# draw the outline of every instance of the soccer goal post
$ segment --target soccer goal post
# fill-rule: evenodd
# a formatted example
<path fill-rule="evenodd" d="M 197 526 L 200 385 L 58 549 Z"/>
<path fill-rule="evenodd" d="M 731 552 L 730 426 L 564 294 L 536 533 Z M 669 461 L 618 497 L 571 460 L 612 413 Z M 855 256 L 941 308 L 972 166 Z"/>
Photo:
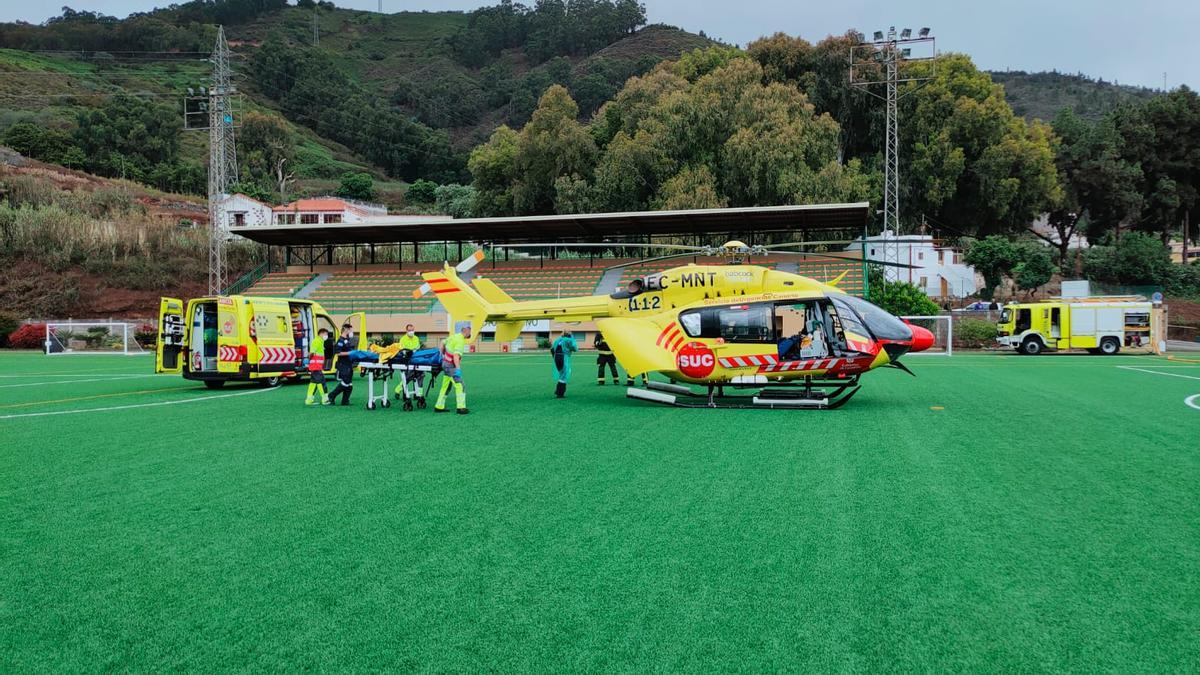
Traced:
<path fill-rule="evenodd" d="M 913 355 L 932 355 L 951 356 L 953 352 L 953 324 L 951 315 L 936 315 L 932 316 L 907 316 L 899 317 L 915 325 L 920 326 L 933 332 L 934 340 L 933 346 L 927 350 L 913 353 Z"/>
<path fill-rule="evenodd" d="M 103 322 L 47 321 L 44 346 L 46 355 L 79 354 L 116 354 L 131 355 L 147 353 L 138 343 L 135 334 L 139 323 L 119 322 Z"/>

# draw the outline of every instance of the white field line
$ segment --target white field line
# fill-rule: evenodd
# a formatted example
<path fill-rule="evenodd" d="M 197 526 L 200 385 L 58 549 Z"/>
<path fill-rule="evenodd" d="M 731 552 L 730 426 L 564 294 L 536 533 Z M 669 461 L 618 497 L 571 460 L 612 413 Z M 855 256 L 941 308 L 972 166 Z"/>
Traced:
<path fill-rule="evenodd" d="M 112 381 L 119 381 L 151 377 L 159 377 L 156 375 L 133 375 L 131 376 L 124 376 L 100 378 L 66 380 L 62 380 L 47 382 L 36 382 L 16 384 L 8 384 L 0 385 L 0 389 L 10 388 L 44 386 L 62 384 L 74 384 L 91 382 Z"/>
<path fill-rule="evenodd" d="M 1200 399 L 1200 394 L 1195 394 L 1185 399 L 1184 403 L 1188 406 L 1198 410 L 1200 410 L 1200 402 L 1196 402 Z"/>
<path fill-rule="evenodd" d="M 148 375 L 147 373 L 125 373 L 117 371 L 83 371 L 85 372 L 67 373 L 61 373 L 53 375 L 52 377 L 67 378 L 72 378 L 95 377 L 101 375 L 110 376 L 114 378 L 131 377 L 144 377 Z M 19 379 L 46 378 L 48 374 L 42 373 L 31 373 L 27 374 L 10 374 L 0 375 L 0 379 Z"/>
<path fill-rule="evenodd" d="M 1120 369 L 1129 370 L 1152 374 L 1190 379 L 1200 381 L 1200 377 L 1191 375 L 1186 375 L 1174 373 L 1168 373 L 1155 370 L 1150 370 L 1128 366 L 1115 366 Z"/>
<path fill-rule="evenodd" d="M 0 420 L 8 419 L 75 414 L 84 413 L 113 411 L 140 408 L 163 406 L 188 403 L 261 393 L 274 390 L 279 388 L 262 388 L 252 390 L 169 401 L 125 405 L 83 409 L 13 414 L 0 416 Z"/>

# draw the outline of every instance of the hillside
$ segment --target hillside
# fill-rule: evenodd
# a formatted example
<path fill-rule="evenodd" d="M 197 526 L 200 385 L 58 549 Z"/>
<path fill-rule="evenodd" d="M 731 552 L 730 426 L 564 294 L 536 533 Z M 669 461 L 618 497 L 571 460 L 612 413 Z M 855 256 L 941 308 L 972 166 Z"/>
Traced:
<path fill-rule="evenodd" d="M 154 309 L 160 296 L 191 297 L 203 293 L 207 279 L 206 229 L 189 223 L 203 224 L 207 218 L 204 199 L 156 191 L 131 181 L 110 179 L 26 158 L 0 146 L 0 230 L 4 241 L 0 251 L 0 309 L 18 318 L 39 317 L 64 318 L 145 317 Z M 237 243 L 230 248 L 230 272 L 236 278 L 257 262 L 258 248 Z"/>
<path fill-rule="evenodd" d="M 991 71 L 992 80 L 1005 86 L 1006 99 L 1016 113 L 1029 119 L 1037 118 L 1050 122 L 1060 110 L 1067 107 L 1086 120 L 1095 121 L 1122 104 L 1143 102 L 1161 93 L 1153 89 L 1118 84 L 1077 74 L 1068 74 L 1056 72 Z"/>

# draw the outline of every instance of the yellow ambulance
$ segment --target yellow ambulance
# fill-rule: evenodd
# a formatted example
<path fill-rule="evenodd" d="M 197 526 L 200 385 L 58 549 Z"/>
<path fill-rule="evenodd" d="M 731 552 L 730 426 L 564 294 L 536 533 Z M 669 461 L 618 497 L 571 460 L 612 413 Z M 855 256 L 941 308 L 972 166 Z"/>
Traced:
<path fill-rule="evenodd" d="M 354 327 L 360 349 L 366 349 L 366 329 L 364 313 L 352 314 L 339 323 L 316 302 L 297 298 L 277 298 L 232 295 L 197 298 L 185 301 L 175 298 L 161 298 L 155 364 L 155 373 L 181 374 L 186 379 L 202 381 L 210 388 L 218 388 L 228 381 L 257 381 L 266 386 L 277 386 L 284 377 L 300 378 L 307 375 L 304 361 L 319 330 L 324 327 L 335 340 L 342 324 L 348 322 Z M 331 359 L 325 372 L 332 372 L 333 364 Z"/>

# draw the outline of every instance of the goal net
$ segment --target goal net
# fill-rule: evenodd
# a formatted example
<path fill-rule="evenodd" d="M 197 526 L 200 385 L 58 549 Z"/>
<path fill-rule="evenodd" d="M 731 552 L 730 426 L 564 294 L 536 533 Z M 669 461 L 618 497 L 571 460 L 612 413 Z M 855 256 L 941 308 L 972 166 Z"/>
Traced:
<path fill-rule="evenodd" d="M 899 317 L 912 324 L 931 331 L 934 337 L 934 343 L 930 349 L 919 352 L 915 352 L 911 355 L 932 355 L 951 356 L 953 351 L 953 336 L 952 317 L 948 315 L 939 315 L 935 316 L 909 316 Z"/>
<path fill-rule="evenodd" d="M 147 351 L 138 343 L 137 334 L 140 323 L 118 322 L 52 322 L 46 322 L 46 332 L 44 344 L 45 353 L 49 355 L 68 354 L 141 354 Z"/>

